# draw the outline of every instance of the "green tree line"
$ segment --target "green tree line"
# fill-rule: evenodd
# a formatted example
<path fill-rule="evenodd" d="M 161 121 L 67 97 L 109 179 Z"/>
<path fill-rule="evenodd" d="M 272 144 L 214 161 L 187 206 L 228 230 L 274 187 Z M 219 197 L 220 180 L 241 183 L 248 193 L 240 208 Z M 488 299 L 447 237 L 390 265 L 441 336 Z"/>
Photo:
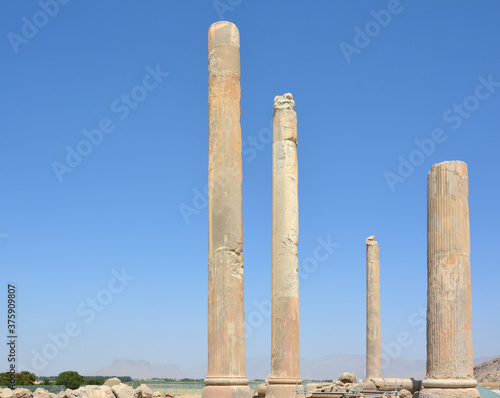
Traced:
<path fill-rule="evenodd" d="M 81 376 L 77 371 L 67 371 L 61 373 L 57 376 L 38 378 L 38 379 L 43 381 L 38 385 L 49 385 L 53 384 L 60 385 L 64 385 L 65 387 L 73 390 L 78 388 L 83 385 L 102 385 L 108 377 L 102 376 Z M 23 371 L 15 374 L 15 382 L 17 386 L 24 385 L 34 385 L 37 378 L 35 374 L 27 371 Z M 6 372 L 4 373 L 0 373 L 0 386 L 7 386 L 11 385 L 11 380 L 10 373 Z M 131 376 L 120 376 L 119 378 L 123 383 L 132 381 Z"/>

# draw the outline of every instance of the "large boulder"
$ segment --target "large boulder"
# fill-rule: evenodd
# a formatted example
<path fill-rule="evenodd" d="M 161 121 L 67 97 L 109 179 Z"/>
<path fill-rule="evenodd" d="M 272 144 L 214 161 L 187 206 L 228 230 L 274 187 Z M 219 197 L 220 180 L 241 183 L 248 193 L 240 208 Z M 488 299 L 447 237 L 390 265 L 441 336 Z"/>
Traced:
<path fill-rule="evenodd" d="M 14 395 L 13 391 L 9 388 L 4 388 L 0 389 L 0 397 L 3 398 L 12 398 Z"/>
<path fill-rule="evenodd" d="M 364 390 L 364 383 L 358 383 L 356 382 L 352 384 L 352 391 L 360 391 Z"/>
<path fill-rule="evenodd" d="M 151 389 L 146 385 L 145 384 L 141 384 L 140 386 L 135 389 L 135 394 L 137 398 L 152 398 L 153 393 Z"/>
<path fill-rule="evenodd" d="M 343 383 L 353 383 L 357 381 L 356 376 L 354 372 L 350 373 L 349 372 L 345 372 L 339 376 L 338 380 Z"/>
<path fill-rule="evenodd" d="M 116 398 L 111 388 L 107 386 L 88 385 L 80 388 L 71 392 L 70 398 Z"/>
<path fill-rule="evenodd" d="M 347 385 L 345 384 L 338 383 L 334 385 L 333 386 L 331 389 L 332 392 L 348 392 Z"/>
<path fill-rule="evenodd" d="M 37 388 L 33 393 L 33 398 L 49 398 L 49 392 L 46 390 L 42 388 Z"/>
<path fill-rule="evenodd" d="M 55 394 L 50 392 L 42 388 L 37 388 L 33 393 L 33 398 L 60 398 Z"/>
<path fill-rule="evenodd" d="M 14 398 L 31 398 L 33 397 L 33 393 L 28 389 L 24 388 L 18 388 L 14 390 L 13 393 Z"/>
<path fill-rule="evenodd" d="M 333 383 L 331 384 L 323 385 L 321 391 L 325 392 L 329 392 L 336 391 L 337 385 Z"/>
<path fill-rule="evenodd" d="M 118 398 L 135 398 L 135 393 L 134 389 L 130 386 L 124 384 L 120 384 L 111 387 L 112 393 L 113 391 L 115 397 Z"/>
<path fill-rule="evenodd" d="M 77 389 L 72 391 L 70 397 L 71 398 L 89 398 L 91 393 L 99 386 L 82 386 L 84 387 L 80 387 Z"/>
<path fill-rule="evenodd" d="M 254 396 L 265 397 L 266 393 L 266 383 L 262 383 L 262 384 L 257 385 L 254 391 Z"/>
<path fill-rule="evenodd" d="M 402 389 L 398 392 L 400 393 L 400 397 L 403 398 L 412 398 L 413 396 L 413 394 L 409 391 L 405 389 Z"/>
<path fill-rule="evenodd" d="M 112 387 L 113 386 L 121 384 L 121 382 L 119 378 L 113 377 L 108 379 L 104 382 L 104 386 Z"/>
<path fill-rule="evenodd" d="M 318 383 L 315 388 L 317 392 L 326 392 L 335 391 L 333 390 L 336 386 L 336 384 L 335 383 Z M 309 383 L 307 386 L 309 390 Z"/>
<path fill-rule="evenodd" d="M 86 391 L 85 387 L 81 387 L 77 389 L 72 391 L 71 392 L 67 398 L 89 398 L 87 390 Z"/>
<path fill-rule="evenodd" d="M 111 387 L 102 385 L 103 386 L 98 386 L 100 387 L 97 394 L 95 391 L 91 398 L 115 398 L 114 392 L 113 392 Z"/>
<path fill-rule="evenodd" d="M 71 398 L 72 390 L 68 388 L 64 391 L 62 391 L 57 394 L 59 398 Z"/>
<path fill-rule="evenodd" d="M 373 391 L 377 390 L 377 387 L 374 382 L 370 379 L 367 379 L 363 381 L 362 385 L 362 389 L 366 391 Z"/>
<path fill-rule="evenodd" d="M 307 383 L 306 388 L 309 392 L 313 392 L 318 390 L 318 386 L 321 384 L 317 383 Z"/>

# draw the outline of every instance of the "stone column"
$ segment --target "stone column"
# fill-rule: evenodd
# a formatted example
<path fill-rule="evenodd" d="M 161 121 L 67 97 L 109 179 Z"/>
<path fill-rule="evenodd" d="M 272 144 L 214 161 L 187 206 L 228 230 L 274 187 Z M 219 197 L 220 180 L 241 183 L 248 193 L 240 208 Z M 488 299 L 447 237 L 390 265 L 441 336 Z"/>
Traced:
<path fill-rule="evenodd" d="M 380 279 L 379 256 L 379 246 L 373 235 L 366 239 L 366 260 L 367 276 L 366 331 L 366 378 L 381 378 L 381 336 L 380 313 Z"/>
<path fill-rule="evenodd" d="M 477 383 L 473 376 L 471 310 L 470 247 L 469 213 L 468 202 L 468 171 L 466 163 L 458 161 L 449 161 L 433 165 L 428 177 L 427 264 L 428 268 L 427 323 L 427 377 L 422 383 L 423 389 L 421 397 L 480 397 L 475 387 Z"/>
<path fill-rule="evenodd" d="M 272 342 L 271 371 L 266 397 L 279 398 L 294 398 L 296 394 L 297 382 L 301 388 L 299 364 L 299 292 L 297 244 L 298 246 L 298 198 L 297 185 L 298 179 L 296 146 L 297 142 L 297 118 L 294 110 L 295 104 L 292 94 L 286 94 L 274 98 L 273 133 L 273 211 L 272 260 Z"/>
<path fill-rule="evenodd" d="M 240 110 L 240 73 L 239 32 L 234 24 L 227 22 L 217 22 L 210 26 L 208 34 L 209 66 L 209 241 L 208 276 L 208 372 L 203 391 L 203 398 L 251 398 L 251 393 L 245 373 L 245 348 L 243 260 L 242 251 L 242 176 Z"/>

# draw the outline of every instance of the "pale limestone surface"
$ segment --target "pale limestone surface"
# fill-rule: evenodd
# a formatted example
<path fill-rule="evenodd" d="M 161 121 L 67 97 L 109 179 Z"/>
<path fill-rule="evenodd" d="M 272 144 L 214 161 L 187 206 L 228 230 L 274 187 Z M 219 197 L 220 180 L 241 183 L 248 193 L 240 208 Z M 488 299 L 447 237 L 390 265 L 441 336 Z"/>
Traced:
<path fill-rule="evenodd" d="M 355 391 L 358 396 L 369 396 L 387 398 L 394 397 L 395 390 L 397 390 L 400 398 L 417 397 L 421 386 L 420 381 L 411 379 L 379 378 L 366 379 L 361 383 L 356 382 L 356 375 L 353 373 L 342 373 L 336 382 L 328 383 L 307 383 L 307 389 L 306 398 L 326 398 L 330 397 L 335 398 L 352 397 Z M 366 395 L 359 395 L 362 393 Z"/>
<path fill-rule="evenodd" d="M 104 382 L 104 386 L 112 387 L 112 386 L 120 384 L 121 382 L 119 378 L 113 377 L 108 379 Z"/>
<path fill-rule="evenodd" d="M 421 381 L 416 380 L 412 379 L 380 378 L 373 378 L 367 379 L 374 383 L 376 387 L 379 391 L 393 391 L 396 387 L 398 391 L 403 389 L 412 392 L 418 391 L 421 387 Z"/>
<path fill-rule="evenodd" d="M 145 384 L 141 384 L 140 386 L 135 389 L 135 394 L 136 398 L 152 398 L 153 394 L 152 390 L 146 385 Z"/>
<path fill-rule="evenodd" d="M 480 398 L 480 394 L 478 390 L 474 388 L 460 389 L 427 389 L 427 388 L 420 391 L 417 398 Z"/>
<path fill-rule="evenodd" d="M 272 333 L 271 374 L 268 380 L 269 384 L 266 391 L 266 397 L 279 398 L 291 398 L 296 396 L 297 382 L 301 389 L 301 383 L 299 365 L 299 299 L 298 258 L 297 254 L 298 238 L 298 196 L 297 143 L 297 117 L 294 110 L 295 104 L 292 94 L 288 93 L 282 96 L 275 97 L 274 104 L 273 127 L 273 211 L 272 260 Z"/>
<path fill-rule="evenodd" d="M 33 394 L 32 393 L 29 389 L 25 388 L 16 388 L 13 392 L 14 398 L 32 398 Z"/>
<path fill-rule="evenodd" d="M 70 398 L 115 398 L 116 394 L 111 387 L 103 385 L 102 386 L 92 385 L 88 385 L 79 388 L 71 392 Z M 133 390 L 133 388 L 122 384 L 122 386 L 128 387 L 127 391 Z M 122 396 L 119 398 L 123 398 L 123 394 Z"/>
<path fill-rule="evenodd" d="M 51 398 L 50 394 L 56 396 L 56 395 L 42 388 L 37 388 L 33 393 L 33 398 Z"/>
<path fill-rule="evenodd" d="M 420 382 L 413 379 L 377 378 L 366 379 L 361 383 L 356 382 L 356 377 L 354 373 L 342 373 L 336 382 L 328 383 L 307 383 L 307 389 L 306 398 L 324 398 L 333 397 L 341 398 L 346 396 L 350 397 L 354 395 L 345 395 L 340 393 L 357 391 L 358 394 L 362 392 L 367 396 L 375 396 L 385 398 L 393 397 L 396 389 L 399 393 L 399 398 L 411 397 L 419 391 L 421 386 Z"/>
<path fill-rule="evenodd" d="M 409 391 L 405 389 L 403 389 L 399 391 L 400 395 L 400 398 L 412 398 L 413 396 L 413 394 Z"/>
<path fill-rule="evenodd" d="M 135 392 L 133 388 L 133 387 L 123 384 L 118 384 L 120 385 L 115 385 L 111 387 L 111 389 L 113 393 L 116 398 L 135 398 Z"/>
<path fill-rule="evenodd" d="M 380 277 L 379 254 L 379 245 L 374 236 L 371 236 L 366 239 L 366 255 L 367 283 L 366 287 L 367 291 L 366 302 L 366 378 L 381 378 L 381 336 L 380 313 Z"/>
<path fill-rule="evenodd" d="M 209 234 L 208 281 L 208 372 L 202 398 L 219 397 L 250 397 L 251 393 L 246 376 L 245 362 L 244 289 L 242 248 L 243 244 L 242 227 L 242 176 L 240 110 L 240 99 L 241 95 L 240 80 L 239 32 L 236 26 L 229 22 L 218 22 L 210 26 L 208 33 L 209 83 Z"/>
<path fill-rule="evenodd" d="M 356 374 L 353 372 L 344 372 L 338 377 L 338 381 L 342 383 L 355 383 L 357 380 Z"/>
<path fill-rule="evenodd" d="M 3 398 L 12 398 L 14 395 L 13 390 L 9 388 L 0 388 L 0 397 Z"/>
<path fill-rule="evenodd" d="M 57 394 L 59 398 L 70 398 L 73 390 L 72 390 L 68 388 L 64 391 L 62 391 Z"/>
<path fill-rule="evenodd" d="M 459 161 L 448 161 L 433 165 L 428 177 L 428 262 L 427 355 L 427 374 L 422 383 L 425 398 L 433 394 L 437 397 L 473 397 L 478 392 L 473 388 L 477 383 L 474 379 L 473 370 L 471 311 L 470 250 L 470 240 L 468 194 L 468 169 L 466 163 Z"/>

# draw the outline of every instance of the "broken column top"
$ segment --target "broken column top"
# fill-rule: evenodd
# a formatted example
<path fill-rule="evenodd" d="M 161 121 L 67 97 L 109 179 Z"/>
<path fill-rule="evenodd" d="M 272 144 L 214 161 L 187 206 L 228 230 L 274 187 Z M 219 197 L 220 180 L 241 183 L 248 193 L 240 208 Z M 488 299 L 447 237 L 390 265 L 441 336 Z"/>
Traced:
<path fill-rule="evenodd" d="M 295 104 L 293 97 L 291 93 L 287 93 L 281 96 L 276 96 L 274 99 L 274 109 L 290 109 L 294 110 Z"/>
<path fill-rule="evenodd" d="M 369 244 L 377 243 L 374 235 L 369 236 L 366 240 L 366 244 L 368 245 Z"/>
<path fill-rule="evenodd" d="M 213 48 L 221 46 L 229 46 L 240 47 L 240 38 L 238 28 L 233 23 L 226 21 L 221 21 L 215 23 L 210 26 L 208 33 L 208 51 L 210 52 Z"/>
<path fill-rule="evenodd" d="M 456 161 L 446 161 L 439 163 L 434 164 L 431 169 L 432 170 L 428 173 L 430 174 L 437 168 L 446 170 L 447 171 L 457 174 L 463 174 L 467 172 L 468 167 L 466 163 L 462 161 L 454 160 Z"/>
<path fill-rule="evenodd" d="M 456 196 L 457 192 L 464 193 L 468 197 L 468 167 L 466 163 L 462 161 L 444 161 L 446 162 L 437 163 L 433 165 L 428 175 L 428 198 L 434 197 L 439 192 L 445 192 L 447 195 Z"/>

